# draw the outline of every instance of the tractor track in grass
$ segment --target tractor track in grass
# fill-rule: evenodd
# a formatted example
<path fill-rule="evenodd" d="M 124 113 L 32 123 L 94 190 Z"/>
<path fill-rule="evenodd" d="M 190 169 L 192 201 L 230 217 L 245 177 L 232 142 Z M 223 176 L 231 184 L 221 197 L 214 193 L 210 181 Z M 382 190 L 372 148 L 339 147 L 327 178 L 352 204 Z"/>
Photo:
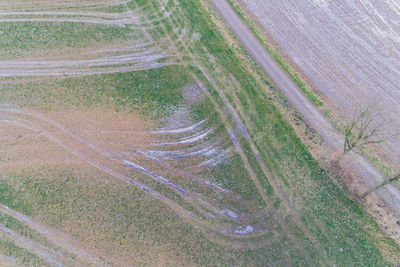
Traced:
<path fill-rule="evenodd" d="M 0 10 L 0 17 L 3 16 L 21 16 L 19 15 L 26 16 L 61 16 L 82 17 L 91 17 L 103 19 L 124 19 L 128 18 L 130 19 L 134 19 L 134 17 L 132 18 L 132 14 L 128 13 L 107 13 L 103 12 L 85 11 L 74 11 L 76 12 L 70 11 L 34 11 L 30 12 L 24 11 L 4 11 Z"/>
<path fill-rule="evenodd" d="M 73 12 L 67 13 L 58 12 L 53 13 L 47 12 L 39 13 L 41 12 L 0 12 L 0 23 L 9 22 L 51 22 L 58 23 L 62 22 L 75 23 L 98 24 L 102 25 L 115 26 L 123 27 L 128 26 L 138 29 L 141 27 L 150 27 L 153 23 L 158 22 L 167 17 L 167 16 L 144 23 L 141 23 L 140 17 L 131 17 L 131 13 L 127 13 L 119 16 L 107 15 L 107 13 L 101 13 L 97 14 L 93 13 L 78 13 L 80 12 L 74 13 Z"/>
<path fill-rule="evenodd" d="M 55 246 L 59 247 L 70 253 L 79 257 L 79 258 L 91 263 L 95 266 L 110 266 L 103 261 L 96 255 L 98 253 L 93 253 L 94 248 L 87 249 L 83 248 L 83 244 L 78 244 L 78 242 L 71 237 L 55 229 L 53 229 L 29 217 L 9 208 L 9 207 L 0 204 L 0 212 L 5 214 L 25 224 L 42 235 L 48 240 L 52 242 Z"/>
<path fill-rule="evenodd" d="M 183 152 L 180 150 L 170 151 L 172 150 L 150 150 L 139 148 L 132 146 L 128 146 L 133 148 L 131 151 L 125 151 L 120 153 L 121 155 L 125 155 L 130 157 L 137 158 L 143 157 L 146 160 L 161 167 L 165 171 L 190 178 L 190 180 L 210 188 L 231 198 L 237 200 L 242 199 L 231 191 L 209 181 L 202 178 L 195 174 L 190 171 L 195 167 L 197 156 L 202 158 L 210 155 L 204 155 L 202 150 L 198 150 L 184 155 L 186 156 L 181 156 Z M 173 163 L 181 163 L 184 159 L 186 163 L 187 161 L 191 161 L 188 170 L 175 167 Z M 206 147 L 207 151 L 213 150 L 208 148 L 210 147 Z"/>
<path fill-rule="evenodd" d="M 236 124 L 236 128 L 240 130 L 240 134 L 244 137 L 250 148 L 257 160 L 257 163 L 261 168 L 264 175 L 281 201 L 289 212 L 289 214 L 297 225 L 301 228 L 301 230 L 315 248 L 319 250 L 323 260 L 326 264 L 330 263 L 327 257 L 323 252 L 320 242 L 312 236 L 310 231 L 302 221 L 300 216 L 290 202 L 286 194 L 283 190 L 279 183 L 270 172 L 261 156 L 261 154 L 248 133 L 248 129 L 242 121 L 230 102 L 216 82 L 207 71 L 207 70 L 201 67 L 200 70 L 210 84 L 214 87 L 223 103 L 229 111 L 233 118 L 233 120 Z M 226 117 L 224 124 L 228 123 L 227 128 L 230 134 L 233 143 L 239 144 L 239 141 L 234 133 L 232 125 L 230 125 Z M 236 146 L 237 149 L 241 149 L 243 154 L 242 159 L 247 161 L 246 165 L 250 166 L 247 158 L 240 146 Z M 257 176 L 255 175 L 255 182 L 258 183 L 259 193 L 261 194 L 260 190 L 263 190 L 262 186 L 259 181 Z M 219 107 L 218 104 L 214 101 L 214 105 L 218 111 Z M 277 212 L 277 218 L 283 223 L 281 217 Z M 203 46 L 204 53 L 208 54 L 208 50 Z M 238 104 L 239 113 L 242 113 L 239 103 L 235 103 Z M 234 86 L 238 86 L 238 83 L 233 80 Z M 218 112 L 223 116 L 225 116 L 222 110 Z M 289 229 L 285 230 L 290 236 Z M 296 239 L 293 235 L 292 240 Z M 302 252 L 302 248 L 298 247 Z M 196 65 L 200 66 L 202 65 L 198 64 Z"/>
<path fill-rule="evenodd" d="M 169 180 L 137 164 L 124 159 L 115 154 L 100 148 L 85 138 L 81 137 L 58 123 L 50 120 L 38 114 L 30 112 L 18 112 L 8 109 L 15 117 L 11 116 L 6 123 L 26 128 L 41 134 L 87 162 L 93 166 L 117 178 L 121 179 L 134 185 L 139 188 L 144 192 L 160 200 L 165 203 L 183 217 L 189 220 L 192 225 L 194 223 L 207 229 L 218 232 L 228 237 L 239 238 L 245 238 L 262 235 L 265 230 L 261 225 L 255 225 L 251 226 L 246 224 L 247 216 L 239 215 L 211 200 L 198 193 L 192 192 L 183 188 Z M 106 162 L 114 161 L 120 165 L 124 165 L 131 168 L 172 189 L 184 199 L 196 208 L 201 214 L 206 215 L 210 212 L 214 213 L 213 220 L 206 220 L 193 214 L 178 204 L 149 187 L 114 169 L 114 167 L 105 166 Z M 56 131 L 60 130 L 67 134 L 72 139 L 68 140 Z M 75 144 L 71 143 L 73 138 L 80 142 Z M 15 113 L 22 115 L 22 118 L 16 118 Z M 50 126 L 42 126 L 43 122 Z M 7 111 L 3 110 L 3 117 Z M 90 153 L 89 150 L 95 150 Z M 218 221 L 214 220 L 219 217 Z M 89 155 L 97 155 L 93 157 Z M 89 147 L 89 149 L 82 147 Z"/>
<path fill-rule="evenodd" d="M 76 156 L 80 158 L 89 164 L 102 171 L 116 178 L 126 182 L 133 185 L 139 189 L 144 193 L 149 195 L 159 200 L 167 205 L 175 212 L 183 218 L 187 220 L 190 224 L 196 228 L 202 229 L 205 227 L 217 232 L 222 231 L 219 227 L 213 224 L 208 223 L 199 217 L 195 215 L 170 199 L 149 187 L 141 183 L 140 183 L 128 176 L 120 173 L 112 169 L 107 167 L 81 152 L 77 149 L 70 146 L 56 137 L 41 129 L 34 126 L 28 125 L 26 123 L 10 122 L 6 122 L 9 124 L 28 129 L 29 130 L 37 132 L 59 145 Z"/>
<path fill-rule="evenodd" d="M 78 60 L 55 60 L 50 59 L 32 60 L 12 60 L 0 61 L 0 77 L 6 78 L 15 77 L 53 76 L 78 76 L 100 74 L 122 72 L 158 68 L 170 65 L 175 64 L 171 58 L 171 56 L 155 48 L 149 49 L 143 52 L 139 50 L 130 52 L 127 48 L 121 50 L 125 53 L 122 55 L 110 55 L 94 59 Z M 157 62 L 162 59 L 170 59 L 164 63 L 159 63 Z M 115 50 L 114 53 L 119 51 Z"/>
<path fill-rule="evenodd" d="M 23 5 L 19 7 L 17 1 L 8 1 L 14 4 L 8 4 L 4 2 L 0 4 L 0 9 L 15 10 L 41 10 L 45 9 L 49 10 L 54 9 L 69 8 L 67 9 L 76 8 L 101 8 L 126 4 L 130 1 L 128 0 L 116 0 L 114 1 L 95 1 L 97 2 L 89 1 L 83 1 L 78 4 L 74 4 L 70 2 L 54 1 L 36 1 L 36 4 L 43 3 L 53 3 L 50 5 L 44 5 L 37 7 L 30 7 L 26 5 L 26 2 L 20 3 Z"/>
<path fill-rule="evenodd" d="M 209 98 L 223 122 L 232 142 L 240 156 L 245 166 L 246 170 L 249 174 L 264 202 L 267 206 L 265 210 L 267 212 L 273 209 L 273 206 L 270 200 L 266 194 L 266 190 L 262 186 L 259 181 L 257 176 L 250 164 L 247 157 L 244 152 L 237 138 L 232 129 L 234 129 L 230 126 L 227 118 L 223 111 L 219 109 L 218 105 L 214 98 L 210 94 L 194 73 L 191 73 L 192 77 L 196 83 Z M 205 69 L 201 67 L 196 58 L 194 58 L 197 67 L 201 70 L 203 74 L 211 84 L 215 84 L 207 73 Z M 167 36 L 168 40 L 171 46 L 172 51 L 176 53 L 179 51 L 176 46 L 174 42 L 168 34 Z M 184 47 L 186 51 L 189 51 L 188 44 L 183 41 L 179 35 L 178 40 L 182 42 L 182 46 Z M 164 26 L 161 26 L 165 32 L 168 32 Z M 290 239 L 294 240 L 293 235 Z M 299 246 L 298 249 L 302 250 Z M 291 234 L 288 232 L 289 236 Z"/>
<path fill-rule="evenodd" d="M 224 113 L 218 107 L 218 105 L 215 100 L 211 96 L 207 89 L 200 81 L 197 76 L 193 74 L 193 78 L 197 84 L 210 99 L 216 109 L 224 124 L 225 125 L 232 142 L 242 159 L 246 168 L 246 169 L 255 185 L 265 204 L 270 207 L 271 206 L 270 199 L 266 194 L 266 192 L 261 184 L 258 179 L 256 174 L 250 164 L 242 148 L 236 135 L 233 131 L 233 127 L 228 123 L 228 119 Z"/>
<path fill-rule="evenodd" d="M 89 140 L 78 135 L 77 133 L 66 128 L 62 125 L 54 121 L 48 119 L 38 114 L 30 112 L 22 112 L 22 114 L 40 119 L 58 128 L 87 145 L 111 159 L 121 162 L 130 168 L 138 170 L 144 173 L 153 179 L 172 188 L 184 197 L 193 196 L 195 200 L 199 201 L 205 205 L 209 209 L 213 210 L 217 214 L 232 214 L 230 210 L 225 208 L 217 209 L 218 204 L 209 200 L 198 194 L 189 191 L 161 176 L 135 163 L 120 157 L 118 152 L 116 153 L 112 153 L 101 148 Z M 183 138 L 179 141 L 167 143 L 153 143 L 149 145 L 153 146 L 178 145 L 196 142 L 200 141 L 212 132 L 210 130 L 196 135 L 195 133 L 194 137 Z M 201 179 L 192 175 L 190 177 L 204 185 L 215 188 L 216 186 L 211 183 Z M 150 134 L 170 134 L 170 131 L 176 132 L 181 130 L 174 129 L 172 130 L 151 131 Z M 235 219 L 240 216 L 233 215 L 235 216 L 229 216 L 225 219 Z M 191 126 L 183 129 L 185 130 L 194 128 Z M 185 172 L 181 171 L 177 174 L 184 174 Z M 221 191 L 222 188 L 217 188 Z M 224 190 L 225 193 L 228 190 Z"/>
<path fill-rule="evenodd" d="M 57 266 L 61 267 L 66 265 L 65 264 L 69 265 L 78 264 L 72 260 L 67 258 L 63 255 L 53 249 L 47 247 L 34 241 L 24 237 L 6 227 L 2 224 L 0 224 L 0 236 L 3 235 L 18 245 L 26 249 L 32 253 L 39 257 L 53 266 Z"/>
<path fill-rule="evenodd" d="M 67 22 L 78 23 L 99 24 L 123 27 L 128 26 L 138 29 L 141 27 L 150 27 L 155 23 L 160 21 L 166 18 L 172 14 L 173 10 L 165 13 L 161 10 L 154 14 L 147 13 L 140 10 L 132 10 L 125 4 L 127 11 L 120 13 L 115 13 L 99 12 L 87 10 L 65 11 L 61 10 L 33 11 L 11 11 L 7 9 L 2 10 L 0 5 L 0 23 L 3 22 Z M 148 20 L 144 19 L 151 16 L 156 15 L 155 19 Z"/>
<path fill-rule="evenodd" d="M 140 46 L 131 50 L 127 48 L 110 48 L 109 50 L 91 51 L 87 54 L 92 54 L 101 52 L 124 53 L 123 55 L 105 55 L 94 59 L 70 60 L 66 60 L 61 57 L 53 58 L 44 58 L 32 60 L 6 60 L 0 62 L 0 78 L 7 79 L 12 78 L 35 77 L 58 76 L 83 76 L 152 69 L 159 68 L 170 65 L 176 64 L 173 58 L 180 55 L 170 55 L 161 51 L 155 47 L 146 47 L 146 50 L 140 51 Z M 159 18 L 141 23 L 139 17 L 145 16 L 139 12 L 136 15 L 130 7 L 123 1 L 127 11 L 123 13 L 110 13 L 90 11 L 64 11 L 60 10 L 52 11 L 0 11 L 0 22 L 30 21 L 59 22 L 63 21 L 68 22 L 76 22 L 106 24 L 114 24 L 122 26 L 128 26 L 136 30 L 141 30 L 145 33 L 147 40 L 145 44 L 155 44 L 146 30 L 147 25 L 164 18 Z M 32 16 L 34 17 L 11 18 L 8 16 Z M 3 80 L 2 83 L 12 83 L 12 81 Z M 56 16 L 54 17 L 41 17 L 39 16 Z"/>
<path fill-rule="evenodd" d="M 208 73 L 206 69 L 199 63 L 198 59 L 194 58 L 195 65 L 200 70 L 207 80 L 215 89 L 233 117 L 235 122 L 244 132 L 244 136 L 252 151 L 256 158 L 258 163 L 261 168 L 263 173 L 268 180 L 280 199 L 285 205 L 296 223 L 315 248 L 319 250 L 325 263 L 328 263 L 329 261 L 324 253 L 322 253 L 321 246 L 318 240 L 313 237 L 310 232 L 302 222 L 300 217 L 275 179 L 271 174 L 263 161 L 257 148 L 247 132 L 247 130 L 234 109 L 222 91 Z M 247 157 L 244 152 L 234 131 L 233 128 L 225 114 L 219 107 L 217 103 L 196 75 L 192 73 L 192 78 L 195 80 L 197 84 L 209 98 L 215 107 L 217 112 L 222 120 L 234 146 L 242 159 L 247 171 L 252 179 L 259 193 L 267 206 L 266 211 L 273 209 L 270 199 L 266 194 L 266 191 L 261 184 L 256 174 L 252 168 Z M 284 225 L 283 221 L 280 214 L 276 212 L 276 217 L 282 224 L 286 232 L 292 241 L 297 240 Z M 186 43 L 180 37 L 178 38 L 182 43 L 182 44 L 186 51 L 189 51 Z M 178 51 L 174 43 L 170 37 L 169 40 L 172 46 L 173 50 Z M 295 241 L 295 245 L 300 251 L 304 250 Z M 208 54 L 207 50 L 203 46 L 203 50 Z"/>
<path fill-rule="evenodd" d="M 267 212 L 273 209 L 273 203 L 271 202 L 273 199 L 268 197 L 264 188 L 261 184 L 248 159 L 244 152 L 242 147 L 227 118 L 223 111 L 219 108 L 218 104 L 213 98 L 208 91 L 196 76 L 193 77 L 198 85 L 203 88 L 204 91 L 209 97 L 220 116 L 236 149 L 240 156 L 246 169 L 263 200 L 266 205 L 265 211 Z M 302 249 L 296 241 L 298 239 L 294 237 L 286 226 L 279 212 L 275 212 L 275 217 L 281 224 L 281 226 L 287 234 L 299 251 L 303 251 L 303 247 Z M 300 226 L 304 234 L 309 238 L 312 243 L 316 243 L 313 238 L 300 220 L 296 219 L 296 223 Z M 294 210 L 290 210 L 290 214 L 295 216 L 295 218 L 298 218 Z M 321 250 L 319 245 L 314 244 L 314 246 Z M 284 197 L 283 202 L 288 201 Z M 291 206 L 286 203 L 287 208 Z M 278 197 L 280 198 L 283 196 L 279 195 Z M 327 262 L 327 259 L 324 261 Z"/>
<path fill-rule="evenodd" d="M 241 147 L 235 134 L 234 134 L 232 126 L 226 124 L 229 124 L 227 118 L 224 113 L 224 112 L 219 109 L 218 105 L 214 99 L 210 94 L 207 89 L 200 81 L 196 75 L 192 73 L 192 77 L 196 83 L 201 89 L 209 98 L 212 102 L 217 111 L 224 123 L 226 129 L 230 137 L 233 144 L 236 148 L 245 164 L 246 168 L 250 175 L 258 191 L 267 206 L 271 204 L 265 190 L 260 183 L 257 177 Z M 207 73 L 205 69 L 201 67 L 201 65 L 195 58 L 195 62 L 210 83 L 211 83 L 215 88 L 216 84 Z M 173 50 L 176 53 L 178 53 L 178 50 L 175 45 L 175 44 L 170 37 L 169 40 Z M 187 45 L 180 37 L 179 39 L 183 45 L 186 51 L 189 51 Z M 218 93 L 222 93 L 222 91 L 217 89 Z M 230 109 L 231 113 L 234 109 Z M 167 32 L 164 26 L 163 29 Z"/>
<path fill-rule="evenodd" d="M 125 27 L 127 25 L 141 26 L 140 13 L 136 14 L 131 12 L 117 13 L 111 13 L 88 11 L 30 11 L 32 12 L 24 11 L 17 11 L 1 10 L 0 6 L 0 22 L 57 22 L 55 23 L 63 22 L 76 23 L 99 24 L 113 26 Z"/>
<path fill-rule="evenodd" d="M 191 74 L 196 83 L 209 98 L 223 122 L 224 125 L 229 135 L 231 140 L 240 156 L 248 172 L 264 202 L 267 206 L 265 210 L 267 212 L 273 209 L 273 206 L 270 200 L 266 194 L 266 191 L 261 184 L 256 174 L 251 166 L 247 157 L 244 152 L 234 131 L 224 112 L 220 109 L 218 104 L 194 73 Z M 320 243 L 312 237 L 308 229 L 304 225 L 299 217 L 288 201 L 287 197 L 282 193 L 279 186 L 275 183 L 275 189 L 277 190 L 278 196 L 287 206 L 293 216 L 296 223 L 307 237 L 314 247 L 319 250 L 325 263 L 329 262 L 325 254 L 322 253 Z M 278 211 L 275 216 L 281 224 L 290 239 L 295 245 L 299 251 L 303 251 L 303 249 L 296 240 L 299 238 L 294 237 L 287 227 Z M 194 62 L 197 67 L 211 84 L 216 86 L 215 82 L 203 67 L 202 67 L 197 58 L 193 58 Z M 266 176 L 267 179 L 272 178 L 264 162 L 261 163 L 265 166 L 261 166 L 262 170 Z M 254 155 L 260 160 L 260 154 L 250 138 L 252 145 L 250 144 L 252 151 L 256 151 Z M 175 44 L 168 34 L 168 39 L 173 51 L 178 51 Z M 188 44 L 183 41 L 179 35 L 178 39 L 186 51 L 189 51 Z M 229 109 L 230 113 L 233 111 L 236 114 L 232 114 L 235 118 L 236 122 L 239 122 L 239 125 L 243 125 L 233 109 Z M 222 90 L 217 87 L 216 89 L 219 94 L 223 94 Z M 224 105 L 228 103 L 228 108 L 232 106 L 229 103 L 224 101 Z M 162 29 L 168 33 L 163 25 Z M 245 141 L 249 141 L 248 137 Z"/>

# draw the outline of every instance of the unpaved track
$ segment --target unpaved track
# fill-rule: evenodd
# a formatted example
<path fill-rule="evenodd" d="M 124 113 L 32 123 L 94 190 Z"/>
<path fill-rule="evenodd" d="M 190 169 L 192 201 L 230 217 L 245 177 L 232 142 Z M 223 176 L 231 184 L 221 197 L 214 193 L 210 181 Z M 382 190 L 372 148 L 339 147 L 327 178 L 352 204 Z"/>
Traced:
<path fill-rule="evenodd" d="M 237 15 L 226 0 L 212 0 L 213 4 L 229 26 L 244 45 L 248 51 L 284 94 L 293 105 L 318 132 L 331 147 L 335 150 L 341 148 L 345 139 L 336 131 L 332 125 L 307 98 L 296 85 L 265 50 Z M 368 161 L 363 157 L 353 152 L 349 152 L 344 158 L 351 166 L 366 182 L 372 186 L 383 180 L 384 176 Z M 400 214 L 400 193 L 398 189 L 391 185 L 387 185 L 378 191 L 381 196 L 396 213 Z"/>

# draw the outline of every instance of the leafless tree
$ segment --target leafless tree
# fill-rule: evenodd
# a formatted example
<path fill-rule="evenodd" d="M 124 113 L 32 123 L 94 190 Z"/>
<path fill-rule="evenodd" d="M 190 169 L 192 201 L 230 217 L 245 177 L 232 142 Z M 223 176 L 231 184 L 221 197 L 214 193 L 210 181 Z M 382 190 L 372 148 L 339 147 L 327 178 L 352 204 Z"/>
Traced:
<path fill-rule="evenodd" d="M 395 136 L 400 135 L 400 130 L 392 126 L 396 125 L 395 120 L 386 120 L 387 116 L 383 116 L 385 112 L 379 112 L 377 106 L 373 104 L 366 105 L 356 105 L 351 119 L 346 124 L 344 128 L 345 139 L 343 147 L 343 154 L 338 160 L 345 154 L 355 149 L 360 149 L 366 146 L 376 144 L 382 143 Z M 388 177 L 362 194 L 360 197 L 362 199 L 372 192 L 373 192 L 390 183 L 400 180 L 400 171 L 396 174 Z"/>
<path fill-rule="evenodd" d="M 347 122 L 344 128 L 345 140 L 343 149 L 344 153 L 351 151 L 356 148 L 359 149 L 368 145 L 376 144 L 385 142 L 387 139 L 400 134 L 399 130 L 393 132 L 390 123 L 393 123 L 381 118 L 381 113 L 374 110 L 372 105 L 368 105 L 363 107 L 359 106 L 355 109 L 353 114 L 352 119 Z"/>

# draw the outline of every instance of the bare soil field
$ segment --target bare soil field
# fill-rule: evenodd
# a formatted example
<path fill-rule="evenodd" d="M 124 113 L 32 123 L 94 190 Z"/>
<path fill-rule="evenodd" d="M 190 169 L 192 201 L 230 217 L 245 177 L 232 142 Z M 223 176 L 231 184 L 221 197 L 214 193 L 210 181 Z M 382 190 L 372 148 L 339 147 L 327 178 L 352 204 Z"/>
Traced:
<path fill-rule="evenodd" d="M 349 119 L 356 105 L 374 105 L 377 113 L 382 113 L 382 120 L 392 122 L 387 126 L 397 130 L 400 126 L 399 116 L 400 112 L 400 89 L 398 81 L 400 77 L 400 30 L 399 26 L 400 14 L 400 7 L 398 1 L 391 0 L 379 1 L 360 0 L 351 2 L 337 1 L 247 1 L 239 1 L 263 27 L 268 37 L 288 59 L 289 62 L 293 63 L 311 85 L 336 113 L 341 118 Z M 380 156 L 388 158 L 391 163 L 400 163 L 400 137 L 393 137 L 384 145 L 386 153 Z"/>

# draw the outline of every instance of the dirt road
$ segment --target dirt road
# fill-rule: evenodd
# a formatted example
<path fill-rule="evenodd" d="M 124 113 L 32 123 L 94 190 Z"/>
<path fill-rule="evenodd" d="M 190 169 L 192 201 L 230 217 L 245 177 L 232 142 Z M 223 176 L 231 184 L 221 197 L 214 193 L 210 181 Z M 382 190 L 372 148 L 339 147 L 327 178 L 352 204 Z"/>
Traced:
<path fill-rule="evenodd" d="M 292 104 L 304 117 L 312 126 L 334 150 L 340 148 L 344 142 L 344 138 L 336 131 L 332 125 L 306 97 L 296 85 L 286 74 L 266 51 L 237 15 L 226 0 L 212 0 L 213 3 L 217 10 L 232 30 L 244 45 L 248 51 L 284 94 Z M 363 157 L 355 153 L 351 152 L 346 155 L 344 160 L 348 161 L 364 180 L 371 186 L 376 184 L 384 179 L 383 175 L 368 161 Z M 378 191 L 382 198 L 400 215 L 400 193 L 398 189 L 391 185 L 387 185 Z"/>

